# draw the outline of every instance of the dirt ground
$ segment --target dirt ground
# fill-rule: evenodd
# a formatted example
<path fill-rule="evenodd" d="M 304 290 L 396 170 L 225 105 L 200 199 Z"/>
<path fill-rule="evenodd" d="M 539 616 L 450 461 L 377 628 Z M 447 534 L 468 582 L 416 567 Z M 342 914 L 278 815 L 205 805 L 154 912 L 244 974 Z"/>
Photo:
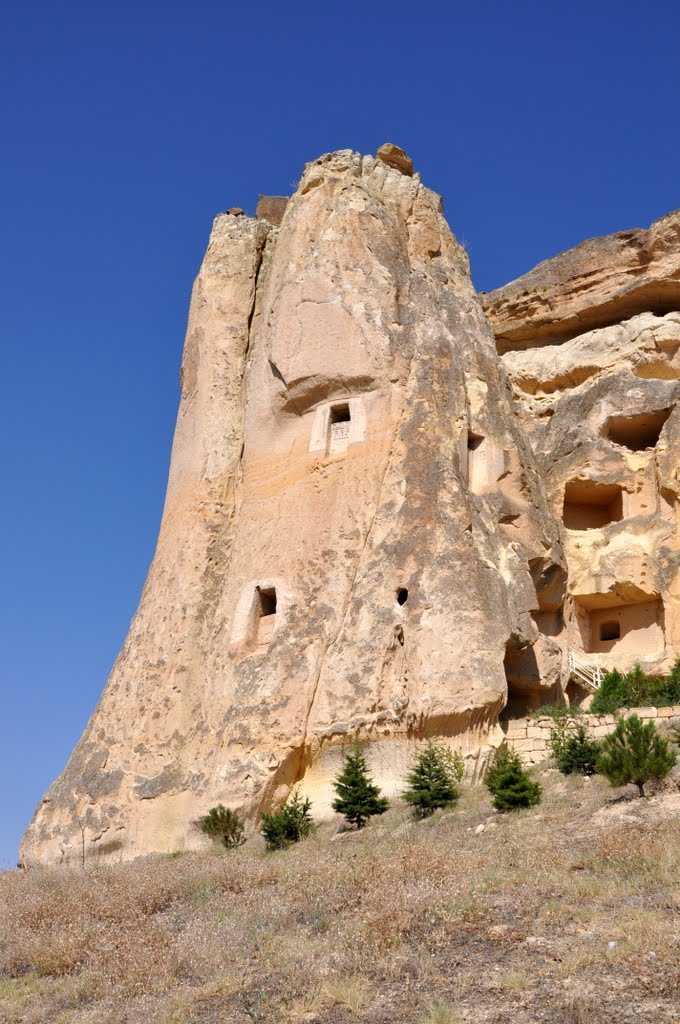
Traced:
<path fill-rule="evenodd" d="M 457 808 L 416 823 L 401 803 L 358 833 L 338 831 L 340 821 L 322 825 L 312 837 L 283 853 L 267 854 L 256 836 L 238 851 L 149 857 L 127 865 L 81 871 L 10 871 L 0 876 L 0 1020 L 5 1024 L 237 1024 L 260 1022 L 323 1024 L 411 1024 L 606 1024 L 680 1021 L 680 792 L 673 786 L 646 800 L 629 799 L 628 791 L 612 790 L 603 779 L 564 778 L 553 770 L 537 771 L 545 793 L 541 806 L 505 817 L 493 812 L 485 788 L 466 786 Z"/>

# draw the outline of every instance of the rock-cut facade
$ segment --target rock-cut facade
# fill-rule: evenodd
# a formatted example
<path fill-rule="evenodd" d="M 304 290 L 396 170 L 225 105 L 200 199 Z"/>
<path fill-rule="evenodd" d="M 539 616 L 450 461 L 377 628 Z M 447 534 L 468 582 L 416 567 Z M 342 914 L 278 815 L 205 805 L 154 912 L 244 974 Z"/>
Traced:
<path fill-rule="evenodd" d="M 22 842 L 22 861 L 72 864 L 199 847 L 206 842 L 193 822 L 218 802 L 240 811 L 253 823 L 300 784 L 319 816 L 330 811 L 331 783 L 347 743 L 364 742 L 374 776 L 389 794 L 397 792 L 417 745 L 433 736 L 463 752 L 470 773 L 480 773 L 507 720 L 541 704 L 583 700 L 589 690 L 571 666 L 668 668 L 680 653 L 679 443 L 680 439 L 680 212 L 668 215 L 650 227 L 584 243 L 495 292 L 478 295 L 471 282 L 467 255 L 447 226 L 439 196 L 423 185 L 403 150 L 387 145 L 374 157 L 341 150 L 309 163 L 291 199 L 265 198 L 255 219 L 235 209 L 217 217 L 193 291 L 181 371 L 181 397 L 158 545 L 135 617 L 95 712 L 63 772 L 44 797 Z"/>

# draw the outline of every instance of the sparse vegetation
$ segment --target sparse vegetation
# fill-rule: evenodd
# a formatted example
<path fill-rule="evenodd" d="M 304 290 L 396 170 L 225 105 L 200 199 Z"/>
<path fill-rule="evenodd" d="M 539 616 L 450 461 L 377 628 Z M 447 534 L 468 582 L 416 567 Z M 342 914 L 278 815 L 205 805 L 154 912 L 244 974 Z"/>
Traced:
<path fill-rule="evenodd" d="M 622 1020 L 621 1008 L 638 1024 L 670 1024 L 677 1018 L 680 972 L 677 950 L 677 902 L 680 895 L 680 819 L 654 816 L 663 804 L 639 801 L 608 805 L 610 786 L 598 775 L 588 782 L 555 774 L 543 777 L 544 798 L 536 813 L 495 816 L 484 786 L 464 786 L 454 815 L 430 817 L 426 826 L 414 826 L 407 805 L 395 806 L 365 829 L 336 839 L 336 825 L 326 822 L 285 856 L 267 856 L 257 835 L 228 857 L 218 847 L 178 858 L 148 857 L 132 863 L 73 870 L 9 871 L 0 876 L 0 1020 L 5 1024 L 301 1024 L 392 1024 L 470 1024 L 474 1021 L 561 1024 Z M 474 832 L 480 820 L 488 823 L 482 835 Z"/>
<path fill-rule="evenodd" d="M 238 814 L 220 804 L 209 810 L 208 814 L 198 820 L 196 824 L 200 831 L 207 835 L 220 840 L 227 849 L 234 849 L 245 843 L 244 823 Z"/>
<path fill-rule="evenodd" d="M 559 722 L 566 720 L 572 719 L 583 714 L 583 709 L 578 705 L 570 705 L 563 704 L 559 705 L 543 705 L 537 708 L 530 710 L 529 717 L 535 719 L 546 717 Z"/>
<path fill-rule="evenodd" d="M 619 786 L 631 783 L 637 785 L 640 797 L 645 795 L 644 787 L 647 782 L 664 778 L 676 763 L 677 755 L 670 745 L 658 732 L 653 722 L 644 723 L 637 715 L 631 715 L 618 723 L 614 731 L 605 737 L 602 743 L 602 750 L 596 769 L 608 778 L 612 785 Z"/>
<path fill-rule="evenodd" d="M 296 789 L 283 806 L 277 811 L 263 814 L 260 826 L 260 830 L 265 840 L 268 850 L 272 851 L 284 849 L 298 842 L 311 834 L 314 829 L 315 825 L 310 813 L 311 805 L 309 798 L 302 798 Z"/>
<path fill-rule="evenodd" d="M 459 799 L 458 783 L 462 780 L 464 773 L 464 764 L 461 755 L 443 746 L 430 743 L 419 754 L 413 767 L 407 777 L 408 786 L 403 794 L 404 800 L 411 805 L 416 816 L 422 818 L 429 816 L 436 810 L 451 806 Z"/>
<path fill-rule="evenodd" d="M 597 764 L 601 751 L 601 744 L 596 740 L 589 738 L 583 725 L 578 725 L 574 730 L 567 732 L 551 729 L 550 746 L 557 768 L 565 775 L 576 774 L 591 776 L 597 772 Z"/>
<path fill-rule="evenodd" d="M 389 806 L 389 801 L 381 793 L 380 789 L 371 779 L 364 754 L 361 747 L 357 746 L 344 755 L 342 769 L 332 784 L 337 794 L 332 804 L 334 810 L 344 815 L 348 821 L 359 829 L 363 827 L 370 817 L 383 814 Z"/>
<path fill-rule="evenodd" d="M 494 761 L 485 778 L 485 784 L 493 797 L 493 806 L 502 813 L 530 807 L 539 803 L 541 798 L 541 786 L 522 765 L 521 759 L 516 751 L 504 746 L 497 751 Z"/>

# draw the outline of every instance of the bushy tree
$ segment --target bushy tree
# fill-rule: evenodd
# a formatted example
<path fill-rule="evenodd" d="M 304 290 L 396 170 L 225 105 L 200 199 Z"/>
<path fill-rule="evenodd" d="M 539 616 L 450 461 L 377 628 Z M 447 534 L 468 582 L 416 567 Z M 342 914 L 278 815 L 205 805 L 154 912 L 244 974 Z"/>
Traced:
<path fill-rule="evenodd" d="M 624 677 L 616 668 L 606 674 L 594 696 L 589 711 L 594 714 L 612 714 L 619 708 L 625 706 L 627 698 L 627 690 Z"/>
<path fill-rule="evenodd" d="M 199 819 L 195 824 L 203 833 L 220 840 L 227 849 L 235 849 L 245 841 L 244 828 L 244 823 L 238 814 L 220 804 L 209 810 L 208 814 Z"/>
<path fill-rule="evenodd" d="M 540 785 L 524 768 L 517 752 L 507 747 L 501 747 L 497 752 L 492 765 L 485 778 L 485 784 L 493 797 L 493 805 L 498 811 L 505 812 L 530 807 L 540 803 L 542 790 Z"/>
<path fill-rule="evenodd" d="M 362 828 L 370 817 L 384 813 L 390 804 L 387 798 L 381 795 L 380 789 L 370 778 L 364 752 L 357 746 L 343 757 L 343 768 L 332 783 L 337 795 L 332 804 L 334 810 L 344 815 L 351 824 L 355 824 L 358 829 Z"/>
<path fill-rule="evenodd" d="M 597 764 L 597 770 L 608 778 L 611 784 L 616 786 L 633 783 L 637 786 L 640 796 L 645 796 L 644 786 L 648 781 L 665 778 L 676 762 L 677 755 L 668 742 L 661 737 L 653 722 L 644 723 L 637 715 L 631 715 L 618 723 L 614 731 L 603 739 L 601 756 Z"/>
<path fill-rule="evenodd" d="M 299 841 L 309 835 L 316 827 L 310 813 L 311 805 L 309 798 L 302 798 L 296 789 L 286 803 L 277 811 L 269 813 L 263 813 L 260 828 L 262 834 L 270 851 L 283 849 Z"/>
<path fill-rule="evenodd" d="M 557 768 L 565 775 L 578 774 L 591 776 L 597 772 L 597 762 L 602 748 L 598 741 L 588 738 L 584 727 L 579 725 L 571 735 L 567 735 L 559 742 L 555 742 L 551 732 L 551 747 Z"/>
<path fill-rule="evenodd" d="M 449 806 L 456 802 L 459 796 L 458 782 L 462 779 L 464 772 L 464 764 L 461 756 L 447 748 L 429 743 L 425 749 L 420 752 L 413 767 L 407 776 L 408 787 L 403 794 L 404 799 L 412 806 L 417 817 L 423 818 L 432 814 L 435 810 Z"/>

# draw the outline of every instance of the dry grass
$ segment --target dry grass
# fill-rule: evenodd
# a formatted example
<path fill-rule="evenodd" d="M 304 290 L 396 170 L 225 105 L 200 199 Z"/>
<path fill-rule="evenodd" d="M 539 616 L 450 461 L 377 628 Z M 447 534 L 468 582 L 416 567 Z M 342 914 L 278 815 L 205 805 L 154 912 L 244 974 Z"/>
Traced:
<path fill-rule="evenodd" d="M 671 818 L 654 825 L 593 825 L 592 816 L 612 795 L 604 782 L 546 776 L 542 806 L 505 819 L 493 814 L 482 789 L 467 789 L 457 810 L 414 825 L 404 809 L 395 808 L 351 841 L 329 842 L 334 830 L 329 824 L 296 848 L 268 856 L 256 840 L 237 852 L 150 858 L 127 865 L 88 871 L 9 871 L 0 877 L 0 1021 L 7 1024 L 218 1024 L 261 1022 L 340 1024 L 359 1020 L 375 1024 L 484 1024 L 661 1022 L 678 1020 L 679 972 L 680 820 Z M 473 831 L 481 821 L 488 827 L 479 836 Z"/>

